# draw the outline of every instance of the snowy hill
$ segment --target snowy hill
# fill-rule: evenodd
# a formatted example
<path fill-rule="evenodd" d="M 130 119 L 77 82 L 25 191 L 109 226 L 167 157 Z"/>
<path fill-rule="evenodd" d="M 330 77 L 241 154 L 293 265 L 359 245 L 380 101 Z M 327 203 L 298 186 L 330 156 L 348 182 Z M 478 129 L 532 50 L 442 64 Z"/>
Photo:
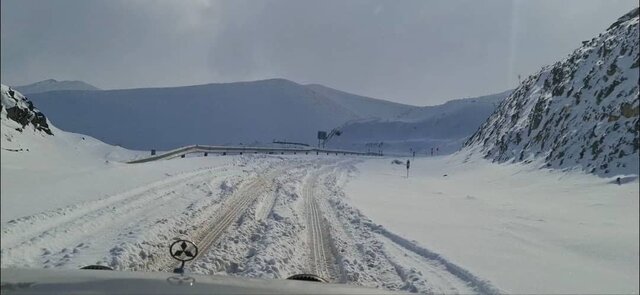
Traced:
<path fill-rule="evenodd" d="M 84 82 L 80 81 L 58 81 L 54 79 L 49 79 L 26 85 L 13 87 L 15 89 L 24 94 L 30 94 L 46 92 L 50 91 L 71 90 L 101 90 L 94 86 Z"/>
<path fill-rule="evenodd" d="M 545 68 L 528 78 L 500 105 L 496 111 L 465 144 L 465 150 L 474 153 L 481 153 L 487 158 L 497 161 L 522 161 L 530 157 L 544 159 L 547 167 L 560 168 L 580 167 L 589 172 L 604 176 L 619 174 L 638 174 L 639 128 L 640 114 L 638 96 L 639 47 L 638 42 L 638 8 L 618 20 L 605 31 L 593 39 L 586 41 L 565 59 Z"/>
<path fill-rule="evenodd" d="M 202 85 L 181 87 L 93 91 L 57 91 L 31 95 L 31 99 L 62 129 L 94 136 L 102 141 L 134 149 L 169 149 L 192 144 L 229 144 L 270 143 L 273 139 L 315 143 L 317 130 L 329 130 L 348 121 L 362 119 L 373 116 L 392 117 L 408 110 L 410 106 L 362 97 L 317 86 L 306 86 L 282 79 L 272 79 L 259 81 Z"/>
<path fill-rule="evenodd" d="M 417 122 L 428 120 L 433 120 L 439 118 L 443 118 L 451 116 L 478 117 L 483 117 L 482 122 L 495 111 L 496 107 L 514 90 L 512 89 L 503 92 L 484 96 L 451 100 L 443 104 L 434 106 L 428 106 L 412 109 L 398 116 L 398 121 Z M 477 123 L 475 127 L 480 126 Z"/>
<path fill-rule="evenodd" d="M 366 144 L 374 142 L 383 142 L 383 151 L 395 153 L 407 153 L 411 149 L 422 155 L 429 154 L 431 148 L 438 149 L 438 154 L 446 154 L 454 152 L 460 148 L 465 140 L 492 114 L 499 103 L 510 94 L 511 90 L 500 93 L 481 97 L 453 100 L 440 105 L 414 108 L 407 111 L 390 120 L 370 120 L 350 122 L 341 127 L 343 135 L 332 139 L 331 146 L 348 149 L 363 150 L 371 150 Z M 377 147 L 373 151 L 378 151 Z"/>
<path fill-rule="evenodd" d="M 415 109 L 417 107 L 392 102 L 388 101 L 361 96 L 345 92 L 334 89 L 317 84 L 308 84 L 306 87 L 323 96 L 328 98 L 337 104 L 353 112 L 356 117 L 361 118 L 382 118 L 380 119 L 392 118 L 402 113 Z"/>
<path fill-rule="evenodd" d="M 89 164 L 104 164 L 104 160 L 122 160 L 134 158 L 139 153 L 106 144 L 88 136 L 66 132 L 59 129 L 52 125 L 45 115 L 36 108 L 32 102 L 20 93 L 5 85 L 1 85 L 0 94 L 2 104 L 0 117 L 2 156 L 3 169 L 7 167 L 25 167 L 28 172 L 34 169 L 42 170 L 44 166 L 63 166 L 68 167 L 85 166 Z"/>

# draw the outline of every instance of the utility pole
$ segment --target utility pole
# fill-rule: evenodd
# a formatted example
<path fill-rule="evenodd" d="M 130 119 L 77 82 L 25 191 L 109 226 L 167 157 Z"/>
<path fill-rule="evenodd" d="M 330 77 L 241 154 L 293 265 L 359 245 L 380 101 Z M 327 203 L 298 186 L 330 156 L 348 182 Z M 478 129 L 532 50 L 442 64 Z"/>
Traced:
<path fill-rule="evenodd" d="M 336 136 L 340 136 L 343 132 L 341 131 L 336 128 L 332 129 L 328 135 L 326 131 L 318 131 L 317 135 L 318 143 L 318 147 L 322 146 L 322 148 L 325 148 L 326 144 L 332 137 Z"/>
<path fill-rule="evenodd" d="M 406 175 L 407 179 L 409 176 L 410 162 L 408 159 L 406 163 L 407 177 Z"/>

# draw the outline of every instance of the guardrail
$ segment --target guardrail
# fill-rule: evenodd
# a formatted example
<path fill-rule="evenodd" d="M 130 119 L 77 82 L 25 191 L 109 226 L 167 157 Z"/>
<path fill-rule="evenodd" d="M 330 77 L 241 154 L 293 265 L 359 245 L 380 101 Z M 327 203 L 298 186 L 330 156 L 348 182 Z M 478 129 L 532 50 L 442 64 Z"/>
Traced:
<path fill-rule="evenodd" d="M 154 155 L 146 158 L 134 160 L 127 162 L 131 164 L 148 162 L 179 157 L 182 157 L 187 154 L 200 153 L 205 153 L 205 157 L 209 153 L 226 155 L 235 154 L 280 154 L 331 155 L 347 155 L 370 156 L 380 156 L 380 154 L 342 150 L 323 149 L 308 147 L 295 148 L 261 147 L 218 146 L 198 145 L 192 145 L 179 148 L 158 155 Z"/>

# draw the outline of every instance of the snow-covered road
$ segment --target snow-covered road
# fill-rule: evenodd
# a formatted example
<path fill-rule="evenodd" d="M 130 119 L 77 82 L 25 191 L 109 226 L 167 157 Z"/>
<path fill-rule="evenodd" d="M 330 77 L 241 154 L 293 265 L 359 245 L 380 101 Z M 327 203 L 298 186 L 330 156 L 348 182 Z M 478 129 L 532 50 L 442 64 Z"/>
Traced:
<path fill-rule="evenodd" d="M 107 265 L 120 270 L 169 271 L 177 265 L 167 254 L 167 246 L 176 238 L 190 239 L 200 246 L 199 256 L 188 265 L 190 271 L 206 274 L 227 274 L 254 277 L 284 278 L 297 273 L 314 273 L 335 282 L 417 292 L 454 293 L 486 293 L 498 290 L 443 258 L 382 228 L 350 205 L 343 189 L 359 160 L 347 157 L 306 157 L 238 156 L 233 160 L 174 174 L 166 173 L 166 177 L 122 192 L 102 197 L 88 197 L 86 201 L 10 220 L 2 223 L 2 267 L 75 268 L 90 264 Z"/>
<path fill-rule="evenodd" d="M 391 159 L 365 159 L 346 156 L 261 155 L 194 157 L 139 164 L 104 162 L 69 162 L 69 167 L 47 166 L 41 170 L 24 169 L 3 157 L 1 266 L 74 269 L 91 264 L 107 265 L 118 270 L 170 271 L 178 265 L 167 253 L 168 246 L 177 238 L 193 240 L 201 248 L 197 258 L 188 264 L 188 271 L 203 274 L 217 274 L 262 278 L 282 278 L 301 273 L 315 273 L 334 282 L 421 293 L 553 293 L 559 289 L 568 293 L 614 290 L 625 293 L 637 291 L 638 225 L 637 180 L 618 186 L 609 180 L 572 172 L 542 171 L 528 165 L 495 165 L 480 159 L 468 162 L 455 157 L 416 158 L 413 162 L 411 176 L 407 179 L 404 166 L 390 164 Z M 40 158 L 22 158 L 21 166 L 28 160 L 39 164 Z M 72 165 L 81 165 L 82 174 Z"/>

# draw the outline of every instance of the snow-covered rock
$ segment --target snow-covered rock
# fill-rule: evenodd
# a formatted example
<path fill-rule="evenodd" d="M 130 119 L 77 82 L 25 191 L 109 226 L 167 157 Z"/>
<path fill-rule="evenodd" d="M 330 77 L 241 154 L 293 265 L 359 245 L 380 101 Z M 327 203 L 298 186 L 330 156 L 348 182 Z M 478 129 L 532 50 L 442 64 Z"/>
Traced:
<path fill-rule="evenodd" d="M 543 159 L 547 167 L 564 168 L 580 167 L 588 172 L 603 176 L 611 176 L 619 174 L 638 174 L 639 130 L 640 118 L 638 81 L 639 75 L 638 12 L 636 8 L 616 21 L 605 31 L 593 39 L 586 41 L 566 58 L 528 77 L 498 108 L 465 144 L 465 150 L 474 153 L 481 153 L 485 157 L 499 162 L 512 161 L 524 161 L 531 157 Z"/>
<path fill-rule="evenodd" d="M 6 126 L 20 132 L 25 128 L 30 127 L 49 135 L 53 135 L 48 122 L 44 114 L 34 107 L 33 103 L 30 101 L 20 93 L 5 85 L 0 85 L 0 92 L 1 104 L 0 108 L 1 112 L 0 118 L 3 126 Z"/>

